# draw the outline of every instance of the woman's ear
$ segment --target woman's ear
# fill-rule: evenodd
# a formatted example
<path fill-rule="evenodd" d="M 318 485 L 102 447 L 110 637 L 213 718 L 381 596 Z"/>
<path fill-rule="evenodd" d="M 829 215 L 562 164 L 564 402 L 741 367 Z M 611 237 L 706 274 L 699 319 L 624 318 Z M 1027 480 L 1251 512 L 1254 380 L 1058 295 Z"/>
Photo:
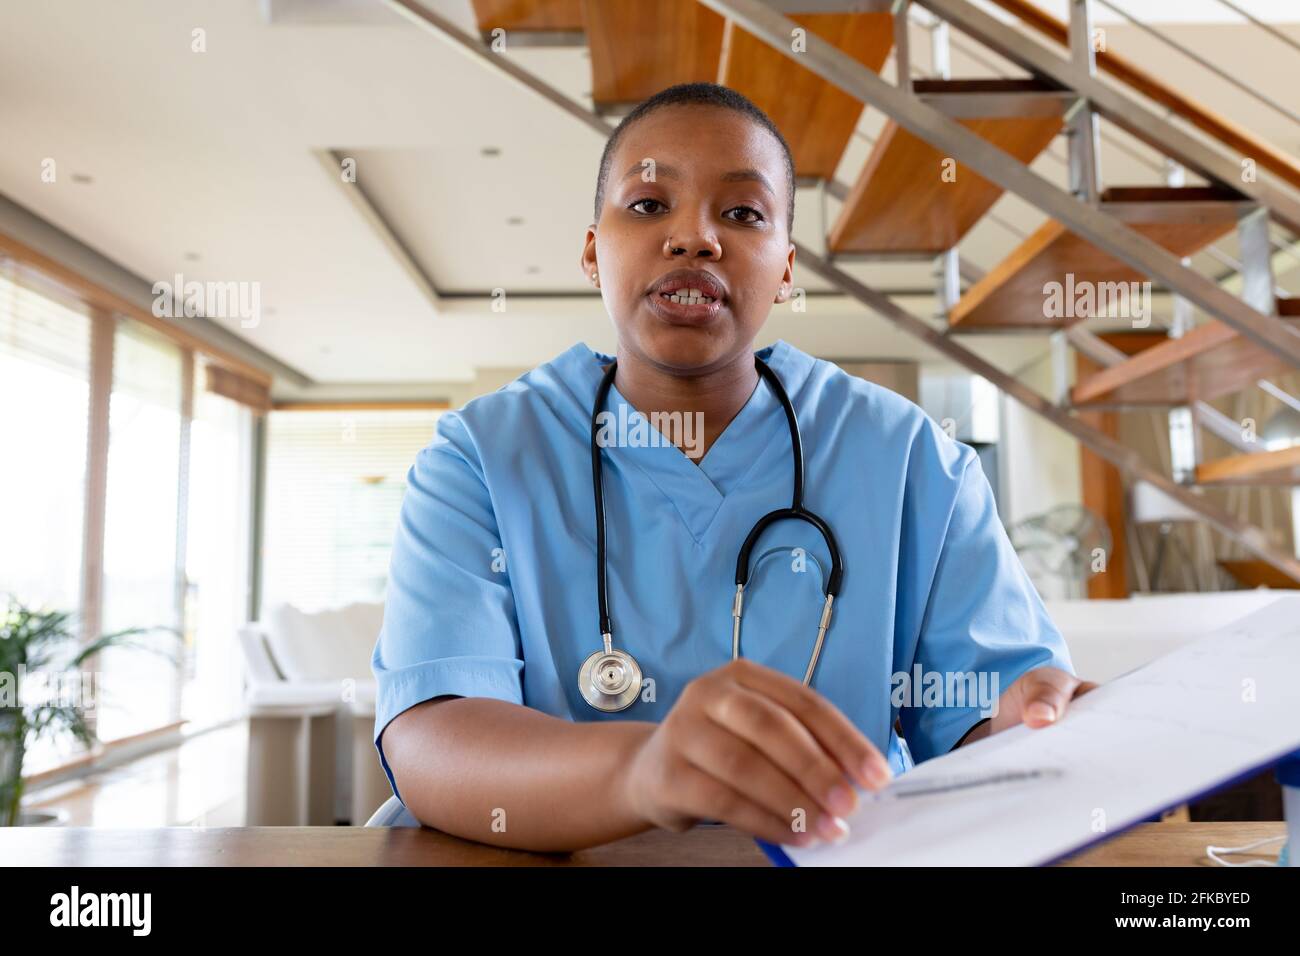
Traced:
<path fill-rule="evenodd" d="M 796 252 L 795 246 L 791 244 L 788 253 L 785 270 L 776 296 L 774 300 L 774 304 L 781 304 L 789 300 L 793 292 L 793 268 Z"/>
<path fill-rule="evenodd" d="M 587 229 L 580 261 L 580 266 L 587 282 L 599 288 L 598 266 L 596 258 L 596 224 L 592 224 Z"/>

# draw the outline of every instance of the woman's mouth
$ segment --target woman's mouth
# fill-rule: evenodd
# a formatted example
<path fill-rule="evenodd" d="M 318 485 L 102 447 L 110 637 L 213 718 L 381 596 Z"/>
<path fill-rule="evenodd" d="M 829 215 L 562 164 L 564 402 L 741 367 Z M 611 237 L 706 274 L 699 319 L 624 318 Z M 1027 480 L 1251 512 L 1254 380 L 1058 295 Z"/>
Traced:
<path fill-rule="evenodd" d="M 680 325 L 702 325 L 712 321 L 722 310 L 722 300 L 704 294 L 698 289 L 683 288 L 672 292 L 652 293 L 648 296 L 652 311 L 671 324 Z"/>

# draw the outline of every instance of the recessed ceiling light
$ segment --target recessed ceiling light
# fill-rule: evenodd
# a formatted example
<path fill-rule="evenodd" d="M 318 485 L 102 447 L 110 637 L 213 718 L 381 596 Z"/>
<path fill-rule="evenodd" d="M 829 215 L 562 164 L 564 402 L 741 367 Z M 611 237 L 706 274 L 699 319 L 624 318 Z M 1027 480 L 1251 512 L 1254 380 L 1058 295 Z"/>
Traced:
<path fill-rule="evenodd" d="M 90 175 L 79 173 L 72 173 L 71 178 L 72 182 L 79 184 L 92 184 L 94 180 Z"/>
<path fill-rule="evenodd" d="M 481 155 L 488 157 L 496 157 L 501 155 L 501 150 L 499 147 L 491 146 L 487 146 L 480 148 Z"/>
<path fill-rule="evenodd" d="M 524 218 L 516 216 L 512 216 L 507 219 L 507 224 L 512 225 L 520 225 L 524 224 Z"/>
<path fill-rule="evenodd" d="M 195 252 L 187 252 L 184 254 L 184 258 L 189 261 L 200 261 L 200 255 Z"/>
<path fill-rule="evenodd" d="M 540 271 L 540 267 L 533 265 L 535 266 L 528 266 L 526 270 L 527 274 L 538 274 Z"/>

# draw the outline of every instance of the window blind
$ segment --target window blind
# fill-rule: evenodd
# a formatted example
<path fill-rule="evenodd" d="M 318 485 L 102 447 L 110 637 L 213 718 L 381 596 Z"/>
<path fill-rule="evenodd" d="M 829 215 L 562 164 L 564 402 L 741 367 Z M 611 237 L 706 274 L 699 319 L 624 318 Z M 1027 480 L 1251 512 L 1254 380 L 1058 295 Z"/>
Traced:
<path fill-rule="evenodd" d="M 382 600 L 388 569 L 388 561 L 409 469 L 420 449 L 432 441 L 438 410 L 281 411 L 272 411 L 268 417 L 266 515 L 263 572 L 263 608 L 284 601 L 305 609 L 320 609 L 357 601 Z"/>
<path fill-rule="evenodd" d="M 138 323 L 130 321 L 119 321 L 115 331 L 113 366 L 113 398 L 121 395 L 180 413 L 182 386 L 181 350 L 165 337 Z"/>
<path fill-rule="evenodd" d="M 87 379 L 90 356 L 90 318 L 83 310 L 71 308 L 40 293 L 22 283 L 17 267 L 10 260 L 0 262 L 0 353 L 11 358 L 68 374 L 80 380 Z"/>

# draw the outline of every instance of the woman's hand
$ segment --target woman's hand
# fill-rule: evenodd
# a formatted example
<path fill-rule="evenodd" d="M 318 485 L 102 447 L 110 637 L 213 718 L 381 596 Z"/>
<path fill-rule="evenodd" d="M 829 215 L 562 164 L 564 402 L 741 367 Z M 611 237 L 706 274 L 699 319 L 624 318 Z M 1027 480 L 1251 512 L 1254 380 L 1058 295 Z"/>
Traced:
<path fill-rule="evenodd" d="M 622 792 L 632 811 L 645 822 L 680 833 L 703 819 L 719 820 L 773 843 L 807 845 L 819 838 L 830 842 L 848 835 L 842 819 L 857 806 L 853 783 L 876 791 L 891 777 L 887 762 L 877 749 L 824 697 L 776 670 L 741 659 L 706 673 L 688 684 L 669 713 L 639 745 L 622 781 Z"/>
<path fill-rule="evenodd" d="M 989 733 L 996 733 L 1022 723 L 1031 728 L 1040 728 L 1052 724 L 1064 715 L 1071 700 L 1097 687 L 1096 683 L 1081 680 L 1065 671 L 1050 667 L 1039 667 L 1019 677 L 999 698 L 997 712 L 988 723 Z"/>

